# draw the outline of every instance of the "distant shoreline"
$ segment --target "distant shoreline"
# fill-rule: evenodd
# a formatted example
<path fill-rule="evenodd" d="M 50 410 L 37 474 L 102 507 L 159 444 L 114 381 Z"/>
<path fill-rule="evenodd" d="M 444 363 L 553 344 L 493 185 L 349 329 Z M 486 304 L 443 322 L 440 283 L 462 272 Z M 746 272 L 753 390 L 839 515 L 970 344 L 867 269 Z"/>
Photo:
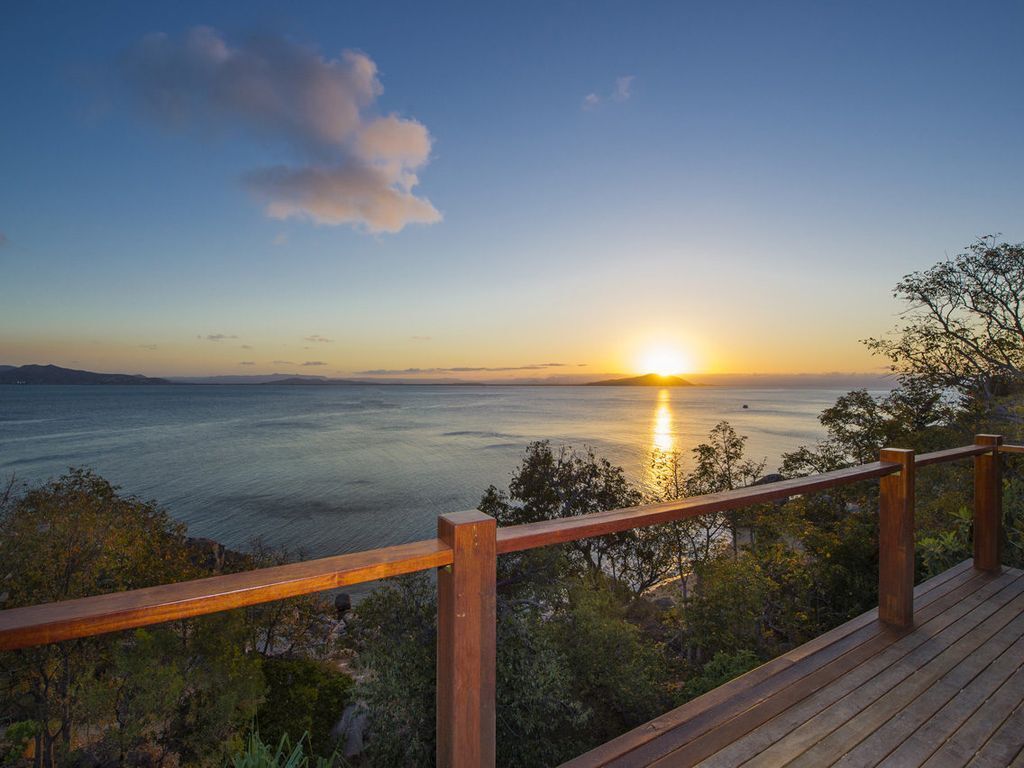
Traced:
<path fill-rule="evenodd" d="M 374 386 L 395 387 L 598 387 L 621 388 L 704 388 L 829 389 L 891 389 L 895 378 L 886 374 L 827 373 L 823 374 L 695 374 L 685 378 L 650 374 L 637 377 L 608 378 L 596 381 L 579 378 L 557 380 L 543 379 L 474 381 L 458 380 L 402 380 L 339 378 L 286 374 L 159 378 L 140 375 L 101 373 L 64 368 L 53 365 L 28 365 L 24 366 L 0 366 L 0 385 L 19 386 L 73 385 L 78 386 L 249 386 L 328 387 Z"/>

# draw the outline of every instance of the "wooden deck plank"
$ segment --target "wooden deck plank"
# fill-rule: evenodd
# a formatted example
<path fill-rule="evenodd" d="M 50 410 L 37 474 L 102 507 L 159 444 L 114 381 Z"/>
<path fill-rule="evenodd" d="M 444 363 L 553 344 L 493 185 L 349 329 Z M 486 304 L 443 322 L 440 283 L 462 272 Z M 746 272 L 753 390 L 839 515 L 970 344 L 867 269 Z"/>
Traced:
<path fill-rule="evenodd" d="M 771 670 L 772 674 L 753 685 L 747 683 L 747 676 L 743 676 L 714 691 L 728 694 L 709 706 L 690 707 L 705 704 L 703 696 L 664 716 L 663 721 L 672 718 L 672 726 L 652 733 L 636 729 L 625 736 L 588 753 L 567 764 L 571 766 L 600 765 L 628 766 L 633 765 L 646 765 L 715 727 L 722 722 L 767 699 L 781 689 L 857 647 L 878 637 L 883 628 L 876 613 L 872 611 L 749 673 Z M 940 577 L 920 585 L 917 591 L 922 611 L 929 615 L 938 614 L 963 601 L 992 578 L 971 568 L 958 566 Z M 884 644 L 899 636 L 888 629 Z M 869 647 L 868 652 L 876 652 L 879 646 Z"/>
<path fill-rule="evenodd" d="M 658 737 L 702 715 L 728 703 L 733 698 L 772 679 L 775 675 L 804 659 L 811 658 L 840 642 L 855 643 L 859 640 L 851 637 L 860 631 L 865 641 L 878 632 L 877 611 L 872 610 L 745 674 L 684 705 L 574 759 L 565 764 L 566 768 L 607 765 Z M 915 591 L 915 598 L 924 606 L 930 605 L 955 589 L 970 590 L 969 584 L 975 584 L 975 589 L 983 583 L 984 575 L 972 569 L 970 561 L 964 561 L 953 568 L 919 585 Z"/>
<path fill-rule="evenodd" d="M 936 765 L 964 765 L 973 758 L 980 767 L 1022 759 L 1019 741 L 1024 735 L 1024 572 L 1010 568 L 998 573 L 977 571 L 968 560 L 915 588 L 915 628 L 900 631 L 882 623 L 873 610 L 640 727 L 565 764 L 569 767 L 599 766 L 668 768 L 701 764 L 702 768 L 790 765 L 915 765 L 932 758 Z"/>
<path fill-rule="evenodd" d="M 919 608 L 915 615 L 919 623 L 919 631 L 905 636 L 884 651 L 853 670 L 843 678 L 842 685 L 827 686 L 758 727 L 701 763 L 702 768 L 723 768 L 738 765 L 767 749 L 830 705 L 876 674 L 890 663 L 908 653 L 926 640 L 930 633 L 936 634 L 981 602 L 1011 583 L 1015 577 L 1009 575 L 994 579 L 975 571 L 968 585 L 948 582 L 958 587 L 946 596 L 943 602 Z"/>
<path fill-rule="evenodd" d="M 942 642 L 953 637 L 930 640 L 908 657 L 895 664 L 861 689 L 827 718 L 832 722 L 818 723 L 818 727 L 836 725 L 821 740 L 790 763 L 794 768 L 829 765 L 875 731 L 909 702 L 949 670 L 967 654 L 976 652 L 978 648 L 1024 609 L 1024 595 L 1020 594 L 1008 603 L 997 607 L 998 600 L 1009 588 L 968 614 L 987 617 L 949 645 Z M 1018 589 L 1023 582 L 1018 580 L 1014 584 Z M 835 724 L 836 716 L 844 719 Z"/>
<path fill-rule="evenodd" d="M 694 764 L 727 747 L 745 734 L 816 692 L 828 686 L 862 664 L 887 652 L 891 646 L 898 644 L 905 645 L 910 637 L 905 633 L 895 632 L 882 624 L 875 637 L 831 662 L 814 670 L 795 683 L 754 705 L 734 718 L 671 752 L 671 757 L 665 757 L 666 764 Z M 986 598 L 973 595 L 962 595 L 956 590 L 952 590 L 941 599 L 922 609 L 918 614 L 922 622 L 945 615 L 952 609 L 968 610 L 970 606 L 983 604 Z M 656 747 L 664 749 L 668 742 L 663 738 Z M 942 627 L 930 627 L 930 633 L 938 634 Z M 652 764 L 658 767 L 659 761 Z"/>
<path fill-rule="evenodd" d="M 1024 638 L 1020 638 L 967 686 L 947 701 L 943 707 L 932 715 L 888 756 L 887 761 L 893 764 L 920 765 L 973 714 L 980 709 L 994 692 L 1020 665 L 1024 659 Z M 1009 758 L 1001 764 L 1009 762 Z"/>
<path fill-rule="evenodd" d="M 968 764 L 968 768 L 1001 768 L 1011 764 L 1016 756 L 1024 754 L 1024 702 L 1017 708 Z"/>
<path fill-rule="evenodd" d="M 962 599 L 955 590 L 948 595 L 949 601 L 936 602 L 938 614 L 929 619 L 923 611 L 917 614 L 921 625 L 875 656 L 862 660 L 861 664 L 815 693 L 793 719 L 804 721 L 781 735 L 777 727 L 770 744 L 755 750 L 749 750 L 741 757 L 749 759 L 744 765 L 757 766 L 774 766 L 800 759 L 800 755 L 857 714 L 863 705 L 863 700 L 873 701 L 920 664 L 922 659 L 929 659 L 940 653 L 946 646 L 989 618 L 1004 602 L 1020 597 L 1024 602 L 1024 579 L 1012 574 L 983 584 L 983 588 Z M 737 758 L 737 762 L 724 762 L 720 764 L 733 765 L 741 763 L 742 759 Z"/>
<path fill-rule="evenodd" d="M 924 765 L 927 768 L 960 768 L 968 763 L 1024 699 L 1024 669 L 1019 667 L 1016 671 L 979 710 L 974 713 L 931 757 Z"/>
<path fill-rule="evenodd" d="M 844 768 L 869 768 L 877 765 L 923 725 L 930 725 L 934 716 L 949 704 L 953 710 L 965 711 L 968 716 L 1005 682 L 1020 666 L 1021 654 L 1024 650 L 1024 615 L 1020 615 L 975 652 L 966 656 L 948 673 L 944 675 L 893 717 L 876 729 L 863 741 L 835 764 Z M 893 755 L 893 764 L 919 765 L 924 762 L 930 751 L 926 747 L 915 751 L 905 751 Z"/>

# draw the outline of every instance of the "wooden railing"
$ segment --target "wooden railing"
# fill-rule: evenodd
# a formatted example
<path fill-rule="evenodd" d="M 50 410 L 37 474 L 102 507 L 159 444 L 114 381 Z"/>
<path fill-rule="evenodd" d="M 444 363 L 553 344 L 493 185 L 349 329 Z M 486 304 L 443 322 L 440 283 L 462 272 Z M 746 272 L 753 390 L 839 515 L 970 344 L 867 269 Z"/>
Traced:
<path fill-rule="evenodd" d="M 437 539 L 233 574 L 66 601 L 0 611 L 0 652 L 181 619 L 431 569 L 438 568 L 437 703 L 437 764 L 446 768 L 494 766 L 495 756 L 496 559 L 498 555 L 731 510 L 875 478 L 880 479 L 879 619 L 901 629 L 913 622 L 914 535 L 914 485 L 916 468 L 966 458 L 974 458 L 974 563 L 981 570 L 1000 569 L 1001 483 L 999 454 L 1024 454 L 1024 446 L 1004 445 L 1000 436 L 978 435 L 974 444 L 920 455 L 905 449 L 883 449 L 878 462 L 816 475 L 662 503 L 500 528 L 493 518 L 475 510 L 439 516 Z"/>

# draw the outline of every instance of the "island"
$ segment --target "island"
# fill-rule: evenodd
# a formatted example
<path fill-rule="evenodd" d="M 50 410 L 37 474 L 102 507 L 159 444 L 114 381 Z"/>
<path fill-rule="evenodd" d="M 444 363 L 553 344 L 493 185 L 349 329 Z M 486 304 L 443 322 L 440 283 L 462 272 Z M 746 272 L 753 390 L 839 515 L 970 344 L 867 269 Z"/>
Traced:
<path fill-rule="evenodd" d="M 586 386 L 645 387 L 687 387 L 698 386 L 693 383 L 678 376 L 650 373 L 640 376 L 605 380 L 587 383 Z"/>

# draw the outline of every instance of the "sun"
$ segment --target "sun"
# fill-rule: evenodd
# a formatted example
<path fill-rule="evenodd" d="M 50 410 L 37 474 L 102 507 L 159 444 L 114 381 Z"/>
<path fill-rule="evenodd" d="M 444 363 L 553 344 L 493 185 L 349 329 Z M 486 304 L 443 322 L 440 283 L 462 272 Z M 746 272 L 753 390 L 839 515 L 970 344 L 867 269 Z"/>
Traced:
<path fill-rule="evenodd" d="M 641 366 L 644 373 L 653 373 L 663 376 L 677 375 L 688 371 L 690 363 L 686 355 L 677 349 L 669 347 L 658 347 L 647 350 L 641 358 Z"/>

